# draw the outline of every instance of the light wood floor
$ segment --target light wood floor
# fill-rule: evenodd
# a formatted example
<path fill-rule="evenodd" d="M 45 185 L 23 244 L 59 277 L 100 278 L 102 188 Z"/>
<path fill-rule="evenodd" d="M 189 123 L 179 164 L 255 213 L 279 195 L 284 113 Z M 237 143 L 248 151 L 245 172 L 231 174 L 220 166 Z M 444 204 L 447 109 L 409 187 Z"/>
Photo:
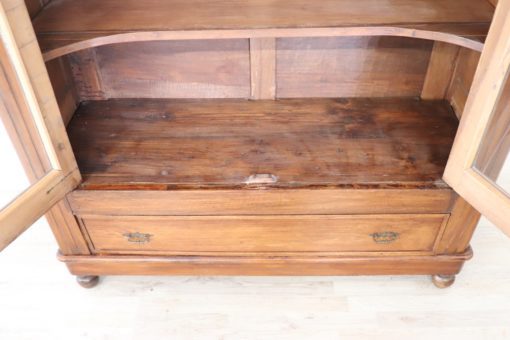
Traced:
<path fill-rule="evenodd" d="M 487 222 L 483 221 L 472 242 L 475 253 L 474 259 L 468 262 L 452 287 L 445 290 L 438 290 L 425 276 L 343 277 L 106 277 L 96 289 L 86 290 L 79 287 L 63 265 L 55 259 L 56 244 L 45 222 L 40 221 L 0 255 L 0 340 L 44 339 L 257 339 L 424 339 L 510 339 L 510 240 Z"/>

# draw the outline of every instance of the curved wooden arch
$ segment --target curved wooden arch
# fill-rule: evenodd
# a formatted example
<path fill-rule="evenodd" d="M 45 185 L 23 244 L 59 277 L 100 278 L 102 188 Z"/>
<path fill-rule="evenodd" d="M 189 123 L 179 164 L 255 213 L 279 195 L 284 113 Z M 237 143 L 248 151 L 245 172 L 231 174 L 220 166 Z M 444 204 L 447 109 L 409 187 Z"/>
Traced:
<path fill-rule="evenodd" d="M 373 36 L 397 36 L 445 42 L 481 52 L 484 46 L 482 42 L 449 33 L 398 27 L 381 26 L 379 27 L 344 27 L 322 28 L 288 28 L 233 30 L 208 30 L 131 32 L 96 37 L 52 49 L 43 53 L 44 60 L 48 61 L 81 50 L 106 45 L 131 42 L 177 40 L 222 39 L 260 38 L 273 37 L 280 38 L 305 37 Z"/>

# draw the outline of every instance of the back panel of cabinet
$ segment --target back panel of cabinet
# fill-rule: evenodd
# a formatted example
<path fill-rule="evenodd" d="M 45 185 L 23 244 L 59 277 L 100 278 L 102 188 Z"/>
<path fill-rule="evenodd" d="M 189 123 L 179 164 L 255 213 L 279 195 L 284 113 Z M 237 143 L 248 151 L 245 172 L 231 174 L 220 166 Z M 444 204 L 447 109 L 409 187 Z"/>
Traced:
<path fill-rule="evenodd" d="M 116 98 L 250 98 L 250 81 L 252 77 L 250 66 L 250 41 L 246 39 L 226 40 L 165 41 L 116 44 L 76 52 L 67 57 L 69 61 L 77 91 L 81 100 Z M 419 96 L 423 86 L 433 43 L 425 40 L 393 37 L 337 37 L 333 38 L 294 38 L 276 39 L 275 73 L 276 97 L 281 98 L 314 97 L 388 97 Z"/>

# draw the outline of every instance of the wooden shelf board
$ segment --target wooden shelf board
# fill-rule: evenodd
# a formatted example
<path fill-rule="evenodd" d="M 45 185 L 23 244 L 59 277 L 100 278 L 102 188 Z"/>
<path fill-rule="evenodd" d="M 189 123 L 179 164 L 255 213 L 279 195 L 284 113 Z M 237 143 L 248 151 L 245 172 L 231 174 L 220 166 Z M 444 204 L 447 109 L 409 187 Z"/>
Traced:
<path fill-rule="evenodd" d="M 385 26 L 411 28 L 449 33 L 455 36 L 470 36 L 477 37 L 485 35 L 489 26 L 494 10 L 487 0 L 458 0 L 454 1 L 436 0 L 323 0 L 319 1 L 295 0 L 153 0 L 146 1 L 129 0 L 54 0 L 38 14 L 33 23 L 44 52 L 75 43 L 123 33 L 144 32 L 181 32 L 200 31 L 200 35 L 207 35 L 202 31 L 214 31 L 214 36 L 221 36 L 223 31 L 242 30 L 236 36 L 246 36 L 245 30 L 262 30 L 261 34 L 265 35 L 278 36 L 278 32 L 267 30 L 276 29 L 308 29 L 352 27 L 363 28 Z M 100 41 L 90 42 L 91 46 L 104 44 L 112 41 Z M 158 39 L 157 35 L 139 39 Z M 301 34 L 315 34 L 312 30 Z M 284 36 L 293 34 L 286 31 Z M 393 32 L 397 35 L 409 34 Z M 117 42 L 124 41 L 120 38 Z"/>
<path fill-rule="evenodd" d="M 299 0 L 151 0 L 144 1 L 133 0 L 54 0 L 35 18 L 34 25 L 38 33 L 79 32 L 109 32 L 183 30 L 279 28 L 361 26 L 427 24 L 440 24 L 451 23 L 456 24 L 490 22 L 494 8 L 485 0 L 457 0 L 453 1 L 435 0 L 323 0 L 319 1 Z"/>
<path fill-rule="evenodd" d="M 446 101 L 423 101 L 412 98 L 360 98 L 355 99 L 284 99 L 273 101 L 255 101 L 231 99 L 186 100 L 166 99 L 125 99 L 85 102 L 79 107 L 68 128 L 69 135 L 83 178 L 82 189 L 166 190 L 172 189 L 225 188 L 251 188 L 244 183 L 253 174 L 271 174 L 277 177 L 277 183 L 263 186 L 282 188 L 338 187 L 355 188 L 447 188 L 441 179 L 459 121 Z"/>

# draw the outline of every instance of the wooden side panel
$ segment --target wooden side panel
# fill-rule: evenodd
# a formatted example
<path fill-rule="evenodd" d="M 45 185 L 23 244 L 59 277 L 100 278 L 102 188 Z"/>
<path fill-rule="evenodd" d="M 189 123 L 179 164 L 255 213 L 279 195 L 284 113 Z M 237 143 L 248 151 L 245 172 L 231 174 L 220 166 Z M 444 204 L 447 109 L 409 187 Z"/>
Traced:
<path fill-rule="evenodd" d="M 45 216 L 50 226 L 59 246 L 60 253 L 67 255 L 86 255 L 91 253 L 86 240 L 75 217 L 72 212 L 66 198 L 58 203 L 54 205 L 50 211 Z"/>
<path fill-rule="evenodd" d="M 277 40 L 277 96 L 281 98 L 304 97 L 374 97 L 397 96 L 419 96 L 422 90 L 433 44 L 429 41 L 416 39 L 389 37 L 333 37 L 331 38 L 289 38 Z"/>
<path fill-rule="evenodd" d="M 421 97 L 423 99 L 445 99 L 447 91 L 451 82 L 451 81 L 460 47 L 454 45 L 441 42 L 435 42 L 432 52 L 422 92 Z"/>
<path fill-rule="evenodd" d="M 480 218 L 480 213 L 473 208 L 470 204 L 466 202 L 463 198 L 456 196 L 452 208 L 450 217 L 440 241 L 436 249 L 437 253 L 442 254 L 454 254 L 464 252 L 469 247 L 469 243 Z"/>
<path fill-rule="evenodd" d="M 98 85 L 107 98 L 250 98 L 250 64 L 249 43 L 247 39 L 234 40 L 158 41 L 104 46 L 96 49 L 95 53 L 101 81 Z M 82 88 L 87 86 L 87 81 L 84 81 Z"/>
<path fill-rule="evenodd" d="M 77 94 L 72 75 L 70 66 L 67 58 L 57 58 L 46 63 L 46 67 L 48 72 L 61 114 L 65 124 L 67 125 L 72 117 L 79 103 L 79 98 Z"/>
<path fill-rule="evenodd" d="M 473 80 L 480 56 L 480 53 L 469 49 L 461 48 L 457 60 L 451 83 L 447 92 L 447 97 L 455 111 L 457 117 L 461 117 Z"/>

